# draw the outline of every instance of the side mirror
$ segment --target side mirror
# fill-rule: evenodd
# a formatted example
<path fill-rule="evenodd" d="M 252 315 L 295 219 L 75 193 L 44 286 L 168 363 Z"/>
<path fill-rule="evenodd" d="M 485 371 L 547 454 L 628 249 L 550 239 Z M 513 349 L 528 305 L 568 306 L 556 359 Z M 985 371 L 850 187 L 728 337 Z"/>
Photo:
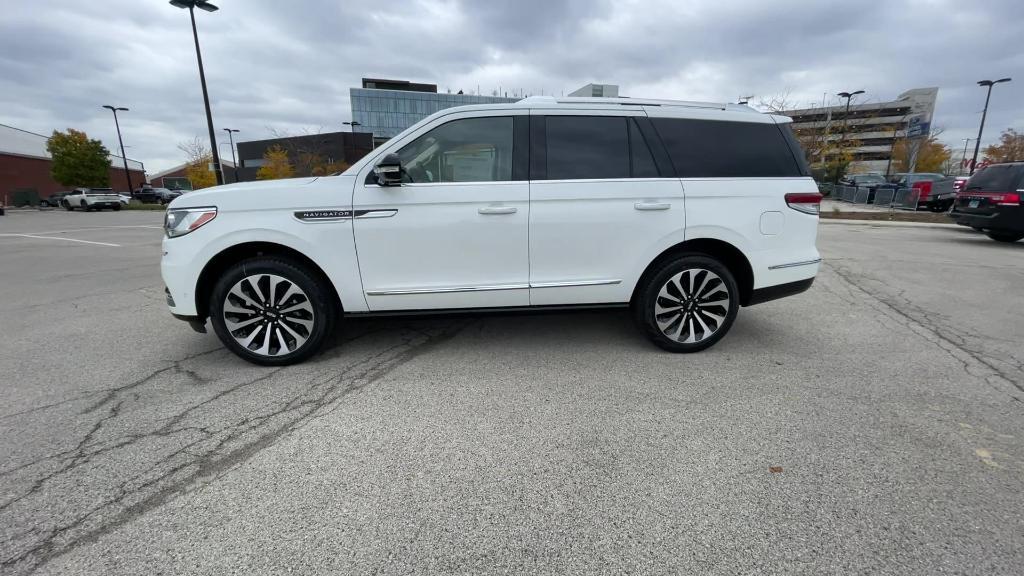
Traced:
<path fill-rule="evenodd" d="M 402 170 L 400 157 L 394 153 L 388 154 L 375 165 L 374 172 L 378 185 L 383 186 L 400 186 L 402 182 Z"/>

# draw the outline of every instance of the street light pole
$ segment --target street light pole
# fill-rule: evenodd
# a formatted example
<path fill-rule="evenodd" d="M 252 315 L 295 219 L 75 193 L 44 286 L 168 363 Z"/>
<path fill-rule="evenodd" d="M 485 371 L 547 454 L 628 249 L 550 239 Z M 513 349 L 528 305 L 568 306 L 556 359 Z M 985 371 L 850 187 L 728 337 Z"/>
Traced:
<path fill-rule="evenodd" d="M 216 142 L 215 134 L 201 53 L 194 13 L 196 7 L 208 12 L 218 11 L 218 7 L 204 0 L 170 0 L 170 4 L 179 8 L 185 8 L 189 10 L 203 95 L 205 109 L 211 146 L 211 151 L 214 171 L 218 185 L 223 184 L 223 175 L 221 170 L 219 154 Z"/>
<path fill-rule="evenodd" d="M 350 122 L 344 122 L 341 124 L 346 125 L 347 125 L 351 127 L 351 132 L 355 134 L 355 130 L 356 126 L 359 126 L 363 125 L 359 122 L 354 120 Z"/>
<path fill-rule="evenodd" d="M 843 132 L 840 140 L 841 144 L 844 144 L 847 136 L 848 128 L 849 110 L 852 97 L 859 94 L 863 94 L 864 90 L 859 90 L 852 92 L 841 92 L 836 95 L 846 99 L 844 118 Z M 839 170 L 837 169 L 834 183 L 838 185 L 839 177 Z"/>
<path fill-rule="evenodd" d="M 241 131 L 237 129 L 223 128 L 223 130 L 227 131 L 229 135 L 229 140 L 232 154 L 232 158 L 234 169 L 234 173 L 235 181 L 239 183 L 239 178 L 237 161 L 235 152 L 235 148 L 233 142 L 233 134 Z"/>
<path fill-rule="evenodd" d="M 994 80 L 984 80 L 976 82 L 980 86 L 987 86 L 987 93 L 981 121 L 975 147 L 970 171 L 970 175 L 973 175 L 977 161 L 982 135 L 987 114 L 987 110 L 994 84 L 1012 81 L 1010 77 Z"/>
<path fill-rule="evenodd" d="M 113 114 L 120 147 L 124 170 L 128 187 L 129 195 L 134 197 L 134 191 L 132 186 L 130 172 L 128 166 L 122 137 L 120 132 L 117 114 L 118 111 L 129 111 L 129 109 L 125 107 L 116 107 L 109 105 L 103 105 L 103 108 L 111 110 Z"/>

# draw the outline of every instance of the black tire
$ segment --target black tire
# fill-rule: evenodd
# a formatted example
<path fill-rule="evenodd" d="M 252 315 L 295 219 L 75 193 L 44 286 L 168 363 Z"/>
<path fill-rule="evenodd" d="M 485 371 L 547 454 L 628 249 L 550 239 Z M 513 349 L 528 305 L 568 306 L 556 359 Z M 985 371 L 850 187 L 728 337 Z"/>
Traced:
<path fill-rule="evenodd" d="M 717 343 L 730 329 L 738 313 L 740 293 L 737 284 L 730 270 L 714 258 L 701 254 L 680 254 L 665 262 L 642 286 L 633 305 L 634 317 L 645 334 L 654 344 L 668 351 L 678 353 L 688 353 L 701 351 Z M 683 294 L 668 285 L 671 279 L 688 284 L 692 280 L 697 298 L 687 297 L 688 286 L 683 286 Z M 673 312 L 656 315 L 656 308 L 660 303 L 669 303 Z M 725 291 L 728 303 L 716 305 L 701 305 L 700 302 L 711 303 L 720 302 Z M 659 299 L 659 295 L 664 287 L 669 297 Z M 680 340 L 696 339 L 690 343 Z M 708 332 L 704 328 L 710 329 L 710 335 L 704 336 Z M 678 313 L 674 310 L 678 303 Z M 659 317 L 663 323 L 659 327 Z"/>
<path fill-rule="evenodd" d="M 66 201 L 62 201 L 63 207 L 68 211 L 72 211 L 75 209 L 74 208 L 70 203 Z"/>
<path fill-rule="evenodd" d="M 332 293 L 326 281 L 303 265 L 286 258 L 267 256 L 251 258 L 237 263 L 225 271 L 217 281 L 211 293 L 209 311 L 211 323 L 217 335 L 226 347 L 240 357 L 255 364 L 273 366 L 289 365 L 304 361 L 318 352 L 333 332 L 338 312 Z M 267 308 L 256 309 L 234 296 L 232 290 L 239 287 L 253 300 L 257 300 L 248 279 L 255 278 L 260 292 L 267 295 L 271 276 L 279 277 L 302 291 L 311 307 L 310 318 L 306 318 L 304 310 L 298 318 L 312 322 L 311 328 L 297 323 L 278 310 L 287 309 L 283 301 L 267 314 Z M 291 336 L 281 327 L 290 328 L 306 338 L 300 345 L 293 337 L 291 344 L 299 344 L 293 351 L 276 355 L 273 346 L 261 354 L 258 349 L 245 346 L 235 338 L 245 338 L 262 329 L 275 329 L 266 340 L 271 345 L 278 344 L 277 351 L 288 348 L 288 342 L 281 343 L 278 335 Z M 251 329 L 245 327 L 231 331 L 226 323 L 225 308 L 230 294 L 234 307 L 243 306 L 253 311 L 247 316 L 230 313 L 236 322 L 260 318 Z M 287 303 L 288 307 L 294 305 L 296 296 L 292 296 Z M 250 346 L 258 345 L 262 332 Z"/>
<path fill-rule="evenodd" d="M 990 238 L 996 241 L 1010 243 L 1016 242 L 1024 238 L 1024 232 L 993 231 L 989 231 L 985 234 Z"/>
<path fill-rule="evenodd" d="M 50 207 L 49 202 L 46 200 L 41 200 L 39 204 L 40 207 Z"/>
<path fill-rule="evenodd" d="M 82 210 L 86 212 L 91 211 L 91 209 L 88 205 L 84 200 L 82 200 L 79 207 L 83 209 Z"/>
<path fill-rule="evenodd" d="M 119 203 L 112 207 L 113 211 L 120 211 L 122 208 L 121 204 Z"/>

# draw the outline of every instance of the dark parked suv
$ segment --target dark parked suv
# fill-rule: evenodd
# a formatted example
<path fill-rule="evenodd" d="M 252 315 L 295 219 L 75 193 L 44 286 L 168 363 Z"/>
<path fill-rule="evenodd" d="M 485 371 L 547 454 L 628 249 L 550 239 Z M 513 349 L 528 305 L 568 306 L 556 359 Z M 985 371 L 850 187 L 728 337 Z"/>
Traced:
<path fill-rule="evenodd" d="M 992 239 L 1003 242 L 1015 242 L 1024 238 L 1024 206 L 1021 201 L 1024 196 L 1024 162 L 1007 163 L 991 165 L 975 173 L 967 182 L 963 190 L 957 194 L 956 201 L 950 215 L 956 223 L 984 231 Z"/>
<path fill-rule="evenodd" d="M 164 188 L 143 187 L 136 190 L 133 198 L 144 203 L 153 203 L 166 204 L 181 195 L 181 191 L 174 191 Z"/>

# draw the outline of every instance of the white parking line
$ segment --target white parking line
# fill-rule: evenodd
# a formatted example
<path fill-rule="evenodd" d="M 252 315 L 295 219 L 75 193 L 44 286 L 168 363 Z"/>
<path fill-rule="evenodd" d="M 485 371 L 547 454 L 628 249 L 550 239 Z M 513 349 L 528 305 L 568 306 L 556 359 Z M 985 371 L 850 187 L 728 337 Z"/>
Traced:
<path fill-rule="evenodd" d="M 118 244 L 83 240 L 71 238 L 42 236 L 30 234 L 0 234 L 3 237 L 20 237 L 36 239 L 55 240 L 59 240 L 75 242 L 98 245 L 113 247 L 120 247 L 120 245 Z"/>

